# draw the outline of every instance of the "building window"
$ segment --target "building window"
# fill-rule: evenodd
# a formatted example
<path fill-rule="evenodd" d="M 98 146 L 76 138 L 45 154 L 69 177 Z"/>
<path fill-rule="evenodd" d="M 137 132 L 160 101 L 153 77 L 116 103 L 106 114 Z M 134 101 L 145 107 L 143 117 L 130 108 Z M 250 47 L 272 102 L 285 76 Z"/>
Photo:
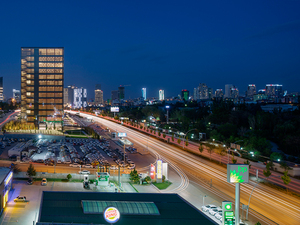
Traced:
<path fill-rule="evenodd" d="M 63 55 L 63 49 L 55 49 L 55 55 Z"/>
<path fill-rule="evenodd" d="M 47 55 L 54 55 L 54 49 L 47 49 Z"/>
<path fill-rule="evenodd" d="M 45 49 L 39 49 L 39 55 L 47 55 L 47 50 Z"/>

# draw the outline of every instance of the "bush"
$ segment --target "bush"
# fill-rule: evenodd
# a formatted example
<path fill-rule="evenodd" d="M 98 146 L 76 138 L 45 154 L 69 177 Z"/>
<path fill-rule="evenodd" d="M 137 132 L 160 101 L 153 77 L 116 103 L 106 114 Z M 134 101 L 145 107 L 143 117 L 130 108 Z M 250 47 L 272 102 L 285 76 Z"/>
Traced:
<path fill-rule="evenodd" d="M 68 173 L 67 178 L 69 181 L 72 177 L 72 175 L 70 174 L 69 175 Z"/>

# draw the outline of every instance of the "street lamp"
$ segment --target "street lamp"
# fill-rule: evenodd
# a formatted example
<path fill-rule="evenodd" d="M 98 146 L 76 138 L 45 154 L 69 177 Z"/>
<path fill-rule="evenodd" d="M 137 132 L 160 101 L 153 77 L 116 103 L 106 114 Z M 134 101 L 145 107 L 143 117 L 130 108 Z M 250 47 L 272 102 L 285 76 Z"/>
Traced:
<path fill-rule="evenodd" d="M 168 105 L 165 106 L 165 107 L 167 110 L 167 125 L 169 122 L 169 110 L 170 106 Z"/>

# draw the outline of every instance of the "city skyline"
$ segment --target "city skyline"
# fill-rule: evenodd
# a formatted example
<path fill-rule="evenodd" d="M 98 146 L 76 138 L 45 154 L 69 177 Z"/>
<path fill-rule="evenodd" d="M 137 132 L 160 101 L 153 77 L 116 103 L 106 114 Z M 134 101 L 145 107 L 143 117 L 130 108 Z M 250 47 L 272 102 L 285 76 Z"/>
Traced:
<path fill-rule="evenodd" d="M 55 3 L 50 5 L 45 2 L 32 2 L 33 8 L 25 2 L 16 5 L 10 2 L 2 3 L 2 8 L 6 9 L 0 16 L 1 21 L 6 21 L 0 31 L 2 35 L 1 49 L 9 54 L 0 55 L 0 75 L 3 79 L 4 93 L 8 98 L 12 96 L 12 89 L 20 89 L 20 65 L 19 52 L 21 46 L 44 46 L 49 47 L 62 46 L 65 50 L 65 84 L 83 86 L 89 90 L 91 99 L 95 83 L 101 83 L 105 101 L 110 97 L 111 91 L 124 84 L 132 85 L 125 88 L 126 94 L 125 98 L 136 98 L 141 97 L 141 88 L 147 87 L 147 96 L 157 97 L 158 90 L 162 89 L 166 91 L 166 96 L 177 96 L 182 89 L 187 89 L 192 93 L 196 83 L 205 83 L 214 90 L 224 88 L 224 84 L 232 84 L 239 88 L 239 92 L 243 94 L 247 89 L 247 84 L 255 83 L 258 88 L 263 87 L 266 83 L 282 84 L 285 90 L 290 92 L 299 91 L 298 84 L 300 80 L 299 72 L 300 46 L 298 41 L 300 36 L 300 17 L 297 10 L 300 5 L 299 1 L 277 2 L 238 2 L 226 3 L 221 1 L 213 2 L 204 2 L 192 1 L 184 4 L 178 1 L 154 3 L 148 4 L 143 2 L 135 3 L 113 2 L 95 2 L 87 4 L 81 2 L 69 4 L 64 2 L 57 8 Z M 26 17 L 29 21 L 33 21 L 30 29 L 24 28 L 21 22 L 24 9 L 27 13 Z"/>

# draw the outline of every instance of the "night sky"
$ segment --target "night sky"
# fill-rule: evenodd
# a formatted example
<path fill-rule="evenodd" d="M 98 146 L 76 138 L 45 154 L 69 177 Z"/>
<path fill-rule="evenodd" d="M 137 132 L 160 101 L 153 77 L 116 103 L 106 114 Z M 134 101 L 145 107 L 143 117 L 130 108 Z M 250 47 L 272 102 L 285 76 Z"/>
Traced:
<path fill-rule="evenodd" d="M 0 32 L 1 38 L 0 47 L 0 76 L 4 76 L 4 93 L 7 98 L 12 97 L 12 88 L 20 89 L 20 47 L 65 47 L 65 86 L 72 85 L 88 88 L 88 98 L 94 98 L 94 84 L 100 83 L 104 92 L 104 99 L 110 98 L 110 93 L 120 85 L 132 85 L 125 88 L 125 98 L 141 97 L 141 88 L 147 87 L 147 96 L 158 97 L 158 89 L 164 89 L 166 97 L 178 95 L 182 89 L 188 89 L 192 95 L 193 88 L 204 82 L 213 89 L 224 88 L 225 84 L 233 84 L 239 88 L 240 94 L 244 94 L 248 84 L 255 83 L 258 89 L 264 88 L 266 83 L 280 83 L 289 92 L 300 91 L 300 0 L 244 1 L 201 1 L 152 1 L 110 1 L 105 0 L 87 1 L 0 1 Z"/>

